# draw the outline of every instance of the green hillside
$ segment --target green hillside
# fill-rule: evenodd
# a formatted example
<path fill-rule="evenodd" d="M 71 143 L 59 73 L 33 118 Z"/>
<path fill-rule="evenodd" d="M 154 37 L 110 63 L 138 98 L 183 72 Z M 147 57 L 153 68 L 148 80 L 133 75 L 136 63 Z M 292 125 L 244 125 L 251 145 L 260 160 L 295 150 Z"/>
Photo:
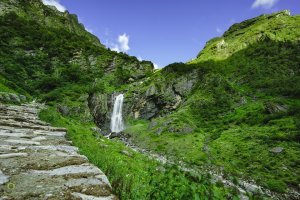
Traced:
<path fill-rule="evenodd" d="M 212 39 L 193 61 L 186 64 L 180 63 L 171 64 L 153 75 L 138 92 L 134 88 L 126 95 L 138 96 L 147 102 L 154 102 L 159 111 L 149 118 L 142 116 L 146 121 L 142 122 L 133 120 L 132 125 L 125 132 L 131 136 L 135 143 L 144 148 L 151 149 L 162 154 L 166 154 L 175 160 L 180 159 L 194 167 L 215 168 L 225 173 L 247 180 L 255 180 L 258 184 L 277 192 L 287 192 L 287 188 L 299 188 L 300 174 L 299 168 L 300 110 L 299 92 L 300 86 L 299 66 L 300 60 L 300 32 L 299 28 L 300 16 L 290 16 L 287 10 L 269 15 L 265 15 L 234 25 L 219 38 Z M 277 148 L 282 149 L 281 153 L 272 153 Z M 134 115 L 129 113 L 129 118 Z"/>

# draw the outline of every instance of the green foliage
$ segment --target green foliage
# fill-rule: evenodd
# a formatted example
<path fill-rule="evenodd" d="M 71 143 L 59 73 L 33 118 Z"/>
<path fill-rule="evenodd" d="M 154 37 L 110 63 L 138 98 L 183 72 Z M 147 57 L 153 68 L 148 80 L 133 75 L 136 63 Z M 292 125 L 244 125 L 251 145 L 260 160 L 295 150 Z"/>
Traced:
<path fill-rule="evenodd" d="M 222 186 L 217 186 L 211 183 L 209 177 L 205 176 L 191 176 L 191 174 L 183 172 L 175 166 L 163 165 L 139 153 L 134 151 L 127 147 L 122 143 L 117 141 L 109 140 L 91 131 L 91 128 L 94 124 L 82 122 L 79 118 L 72 118 L 62 117 L 53 107 L 46 110 L 43 110 L 40 114 L 41 119 L 51 123 L 53 125 L 66 127 L 68 130 L 68 138 L 72 140 L 74 145 L 78 146 L 81 153 L 87 156 L 90 161 L 101 168 L 109 178 L 115 193 L 122 199 L 130 199 L 134 200 L 145 199 L 201 199 L 225 199 L 231 193 Z M 122 151 L 127 151 L 131 156 L 122 154 Z"/>
<path fill-rule="evenodd" d="M 76 109 L 64 118 L 52 108 L 41 113 L 41 117 L 54 125 L 66 127 L 68 131 L 68 136 L 93 163 L 103 169 L 110 179 L 114 189 L 121 199 L 217 199 L 234 198 L 234 192 L 224 189 L 222 184 L 211 184 L 207 176 L 197 176 L 185 173 L 173 166 L 164 166 L 126 147 L 121 142 L 108 140 L 94 133 L 90 129 L 93 125 L 85 115 L 87 95 L 96 92 L 110 94 L 115 91 L 127 91 L 126 100 L 133 98 L 136 92 L 143 94 L 152 86 L 159 92 L 152 98 L 163 104 L 173 100 L 171 95 L 164 91 L 168 86 L 172 88 L 181 77 L 189 79 L 189 75 L 197 75 L 195 87 L 189 94 L 181 96 L 182 102 L 178 109 L 161 113 L 160 117 L 150 121 L 132 120 L 125 131 L 138 146 L 165 155 L 176 161 L 182 161 L 191 166 L 201 168 L 216 166 L 235 177 L 233 181 L 237 183 L 239 178 L 254 180 L 275 192 L 285 192 L 288 187 L 293 187 L 299 190 L 300 169 L 299 165 L 300 117 L 300 70 L 299 16 L 288 16 L 286 12 L 265 15 L 234 25 L 221 37 L 215 38 L 208 42 L 197 58 L 189 63 L 174 63 L 152 74 L 152 64 L 148 62 L 138 62 L 136 58 L 122 53 L 113 52 L 104 48 L 95 37 L 85 31 L 74 15 L 60 15 L 50 8 L 44 7 L 39 0 L 31 0 L 32 4 L 24 0 L 18 2 L 18 7 L 0 16 L 0 64 L 1 68 L 0 91 L 31 95 L 55 106 L 61 104 Z M 275 147 L 281 147 L 285 150 L 277 155 L 269 151 Z M 122 155 L 123 149 L 127 151 L 133 156 Z M 35 5 L 40 5 L 42 10 Z"/>
<path fill-rule="evenodd" d="M 72 15 L 60 16 L 49 8 L 43 7 L 44 11 L 48 15 L 39 17 L 44 18 L 47 23 L 41 23 L 37 18 L 27 14 L 20 10 L 7 13 L 0 17 L 0 42 L 1 44 L 0 55 L 1 75 L 7 80 L 5 85 L 10 84 L 9 88 L 21 93 L 27 92 L 36 97 L 40 98 L 44 101 L 61 103 L 67 101 L 75 100 L 79 93 L 83 94 L 101 91 L 106 92 L 115 91 L 118 87 L 122 88 L 134 72 L 135 67 L 140 65 L 137 59 L 124 54 L 120 54 L 106 49 L 101 45 L 88 33 L 84 31 L 84 27 L 78 26 L 77 20 Z M 24 7 L 29 11 L 33 9 L 39 9 L 23 1 Z M 71 23 L 74 29 L 62 28 L 66 23 Z M 144 69 L 148 73 L 152 71 L 149 67 Z M 141 65 L 150 65 L 145 60 Z M 35 11 L 33 15 L 39 15 Z"/>

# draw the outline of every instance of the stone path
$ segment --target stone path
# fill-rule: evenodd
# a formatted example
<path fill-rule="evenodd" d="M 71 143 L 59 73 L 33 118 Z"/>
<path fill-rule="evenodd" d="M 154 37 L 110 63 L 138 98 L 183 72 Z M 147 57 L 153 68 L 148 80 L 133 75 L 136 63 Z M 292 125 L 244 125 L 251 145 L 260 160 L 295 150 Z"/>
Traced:
<path fill-rule="evenodd" d="M 39 199 L 46 200 L 67 200 L 71 199 L 96 200 L 115 200 L 118 198 L 111 193 L 112 189 L 108 180 L 104 173 L 97 167 L 89 163 L 88 159 L 84 156 L 79 154 L 76 147 L 71 146 L 71 142 L 65 139 L 66 129 L 53 127 L 46 123 L 38 119 L 38 111 L 40 106 L 36 104 L 17 106 L 0 105 L 0 200 L 27 200 L 25 199 L 35 200 Z"/>

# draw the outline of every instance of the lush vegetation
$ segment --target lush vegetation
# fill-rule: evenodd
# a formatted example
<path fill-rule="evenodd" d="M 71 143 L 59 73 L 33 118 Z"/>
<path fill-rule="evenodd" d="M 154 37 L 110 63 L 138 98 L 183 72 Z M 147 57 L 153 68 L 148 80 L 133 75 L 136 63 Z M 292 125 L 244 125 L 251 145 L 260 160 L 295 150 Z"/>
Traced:
<path fill-rule="evenodd" d="M 32 95 L 40 98 L 41 100 L 49 102 L 61 102 L 67 104 L 77 100 L 82 95 L 93 91 L 102 85 L 110 85 L 110 92 L 127 83 L 131 75 L 131 71 L 137 65 L 149 65 L 146 74 L 151 72 L 152 63 L 144 61 L 140 63 L 136 58 L 124 54 L 120 54 L 106 49 L 98 43 L 92 42 L 91 36 L 84 34 L 74 34 L 73 30 L 65 29 L 39 23 L 35 17 L 28 14 L 24 16 L 17 12 L 13 11 L 6 14 L 0 18 L 0 42 L 1 46 L 0 53 L 0 57 L 1 75 L 11 84 L 13 88 L 17 88 L 21 93 L 26 91 Z M 45 7 L 46 17 L 52 13 L 52 18 L 57 18 L 56 21 L 65 21 L 65 17 L 55 15 L 52 9 Z M 74 33 L 82 31 L 78 27 Z M 110 65 L 114 65 L 112 69 L 109 69 Z M 112 70 L 109 74 L 106 72 Z"/>
<path fill-rule="evenodd" d="M 262 16 L 233 26 L 222 37 L 211 40 L 197 58 L 189 63 L 173 63 L 154 75 L 146 82 L 140 90 L 145 92 L 153 83 L 158 88 L 174 81 L 185 75 L 196 74 L 199 79 L 192 90 L 178 109 L 150 121 L 129 120 L 130 127 L 124 131 L 131 136 L 135 143 L 146 149 L 150 149 L 162 154 L 168 155 L 171 159 L 184 161 L 192 167 L 207 168 L 218 166 L 218 170 L 246 180 L 254 180 L 259 184 L 273 191 L 281 193 L 286 192 L 288 188 L 295 188 L 299 190 L 300 173 L 299 169 L 300 137 L 299 115 L 300 107 L 299 95 L 300 85 L 299 65 L 300 61 L 299 26 L 295 25 L 300 21 L 299 16 L 289 16 L 284 12 Z M 276 147 L 282 148 L 283 152 L 275 154 L 271 151 Z M 187 135 L 183 130 L 187 125 L 193 132 Z"/>
<path fill-rule="evenodd" d="M 236 184 L 240 179 L 251 180 L 273 191 L 280 193 L 286 192 L 289 187 L 299 191 L 300 173 L 299 155 L 300 151 L 300 73 L 299 69 L 300 57 L 300 43 L 299 16 L 290 16 L 285 12 L 262 16 L 234 25 L 221 37 L 210 40 L 195 60 L 188 63 L 173 63 L 161 70 L 152 73 L 153 65 L 148 61 L 139 62 L 136 58 L 104 48 L 96 38 L 85 31 L 83 26 L 78 23 L 76 16 L 58 12 L 41 4 L 39 0 L 31 0 L 29 5 L 25 0 L 14 2 L 2 1 L 10 4 L 15 4 L 9 12 L 0 14 L 0 92 L 15 93 L 38 99 L 51 107 L 41 113 L 41 118 L 57 126 L 62 126 L 68 128 L 68 136 L 92 162 L 101 168 L 108 176 L 116 193 L 123 199 L 236 199 L 236 191 L 225 189 L 221 183 L 212 184 L 205 169 L 221 172 Z M 128 127 L 125 131 L 138 146 L 165 155 L 180 166 L 182 162 L 192 169 L 203 169 L 204 173 L 200 174 L 187 173 L 174 166 L 163 165 L 139 153 L 135 152 L 116 140 L 108 140 L 92 131 L 91 127 L 95 126 L 87 104 L 88 96 L 96 92 L 109 95 L 114 91 L 121 91 L 125 93 L 126 103 L 134 102 L 137 93 L 142 97 L 149 94 L 151 102 L 158 102 L 162 112 L 148 120 L 126 118 Z M 175 100 L 172 91 L 177 83 L 187 79 L 193 79 L 191 92 L 176 93 L 182 100 L 174 109 L 165 109 L 165 105 Z M 271 151 L 277 146 L 283 150 L 278 153 Z"/>
<path fill-rule="evenodd" d="M 207 174 L 202 176 L 197 174 L 193 174 L 181 171 L 178 167 L 170 165 L 163 165 L 127 147 L 122 143 L 116 140 L 109 140 L 91 130 L 94 124 L 85 122 L 79 118 L 62 117 L 54 108 L 50 108 L 40 113 L 40 118 L 56 126 L 65 127 L 68 129 L 68 136 L 84 155 L 88 157 L 90 161 L 101 168 L 109 178 L 115 193 L 122 199 L 159 199 L 163 200 L 168 199 L 215 199 L 238 198 L 232 194 L 236 193 L 225 188 L 220 184 L 212 184 Z"/>

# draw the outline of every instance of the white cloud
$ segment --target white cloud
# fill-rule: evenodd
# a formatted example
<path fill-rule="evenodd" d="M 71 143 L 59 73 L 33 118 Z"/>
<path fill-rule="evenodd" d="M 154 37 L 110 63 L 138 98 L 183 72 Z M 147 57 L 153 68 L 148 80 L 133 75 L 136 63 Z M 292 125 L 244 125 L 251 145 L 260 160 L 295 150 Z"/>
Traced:
<path fill-rule="evenodd" d="M 57 9 L 58 10 L 61 12 L 63 12 L 67 9 L 61 4 L 60 4 L 59 0 L 42 0 L 43 4 L 46 5 L 55 6 Z"/>
<path fill-rule="evenodd" d="M 129 43 L 129 34 L 128 36 L 125 32 L 124 34 L 118 36 L 118 39 L 117 44 L 113 44 L 113 48 L 112 49 L 113 51 L 122 52 L 128 52 L 126 51 L 130 50 Z"/>
<path fill-rule="evenodd" d="M 220 28 L 216 28 L 216 32 L 220 34 L 222 33 L 222 30 Z"/>
<path fill-rule="evenodd" d="M 159 66 L 155 63 L 153 63 L 155 69 L 159 69 Z"/>
<path fill-rule="evenodd" d="M 252 8 L 255 8 L 262 7 L 266 9 L 269 9 L 273 7 L 278 1 L 279 0 L 255 0 L 253 4 L 252 3 Z"/>

